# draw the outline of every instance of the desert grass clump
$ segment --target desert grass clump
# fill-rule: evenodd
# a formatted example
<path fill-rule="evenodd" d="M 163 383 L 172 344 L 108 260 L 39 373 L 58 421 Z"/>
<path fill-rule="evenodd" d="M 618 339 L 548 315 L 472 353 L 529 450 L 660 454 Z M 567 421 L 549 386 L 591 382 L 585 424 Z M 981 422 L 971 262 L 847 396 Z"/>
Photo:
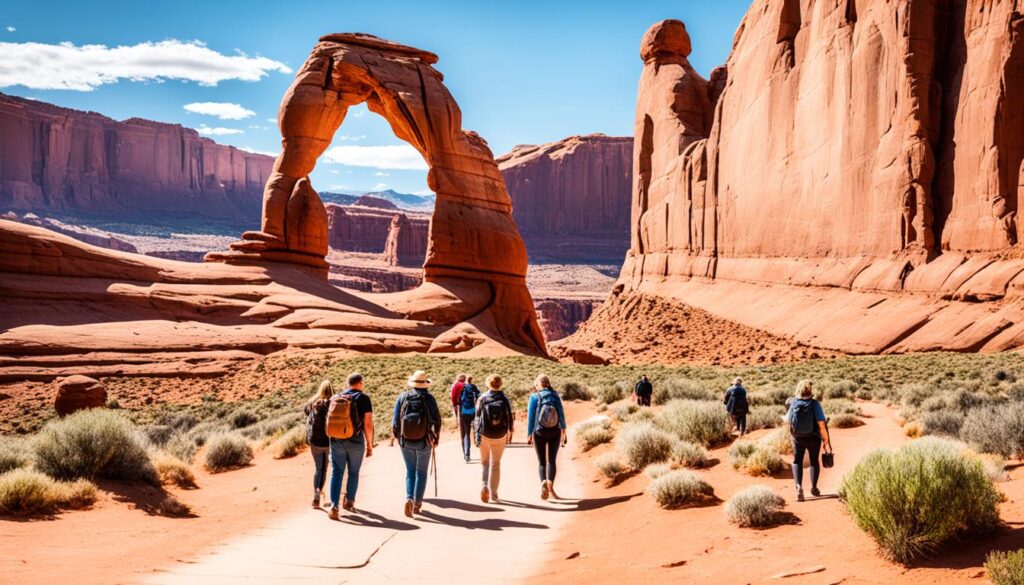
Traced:
<path fill-rule="evenodd" d="M 614 418 L 620 422 L 624 422 L 630 419 L 633 414 L 636 413 L 639 407 L 633 403 L 622 403 L 612 406 L 610 411 L 613 418 Z"/>
<path fill-rule="evenodd" d="M 611 442 L 614 437 L 614 433 L 609 427 L 603 426 L 591 426 L 576 432 L 576 441 L 581 451 L 585 452 L 591 450 L 599 445 Z"/>
<path fill-rule="evenodd" d="M 785 505 L 785 500 L 770 488 L 762 485 L 755 485 L 737 493 L 726 502 L 725 512 L 729 521 L 741 527 L 767 527 L 781 523 L 784 517 L 783 512 Z"/>
<path fill-rule="evenodd" d="M 990 552 L 987 556 L 984 566 L 993 585 L 1019 585 L 1024 583 L 1024 548 L 1013 552 L 996 551 Z"/>
<path fill-rule="evenodd" d="M 105 409 L 90 409 L 75 413 L 63 419 L 52 421 L 36 436 L 34 443 L 34 453 L 35 465 L 38 470 L 56 479 L 64 480 L 101 478 L 132 481 L 139 480 L 157 484 L 158 479 L 147 450 L 145 438 L 123 414 Z"/>
<path fill-rule="evenodd" d="M 186 488 L 192 488 L 196 487 L 195 478 L 188 464 L 172 454 L 162 450 L 155 449 L 150 452 L 151 460 L 156 470 L 157 475 L 162 484 L 171 484 Z"/>
<path fill-rule="evenodd" d="M 696 380 L 679 378 L 681 379 L 672 379 L 663 381 L 655 385 L 652 397 L 652 402 L 658 405 L 662 405 L 674 400 L 694 400 L 703 401 L 716 399 L 716 394 Z"/>
<path fill-rule="evenodd" d="M 32 462 L 32 455 L 27 441 L 20 439 L 0 437 L 0 473 L 4 473 L 11 470 L 29 467 Z"/>
<path fill-rule="evenodd" d="M 852 428 L 861 426 L 865 423 L 855 414 L 845 413 L 840 413 L 831 417 L 828 424 L 833 428 Z"/>
<path fill-rule="evenodd" d="M 297 424 L 304 424 L 304 420 L 300 413 L 296 412 L 289 412 L 284 414 L 261 420 L 239 431 L 244 437 L 256 441 L 281 435 Z"/>
<path fill-rule="evenodd" d="M 567 382 L 562 385 L 560 395 L 564 400 L 575 401 L 575 400 L 588 401 L 594 398 L 587 387 L 577 382 Z"/>
<path fill-rule="evenodd" d="M 956 538 L 989 532 L 1000 525 L 997 507 L 1001 497 L 987 476 L 980 460 L 966 454 L 955 444 L 938 438 L 927 437 L 894 450 L 876 450 L 865 457 L 843 480 L 840 495 L 859 527 L 873 537 L 886 557 L 901 563 L 905 563 L 934 552 L 941 546 Z"/>
<path fill-rule="evenodd" d="M 753 454 L 759 448 L 756 442 L 748 440 L 736 440 L 730 447 L 727 453 L 729 462 L 733 468 L 738 469 L 742 468 Z"/>
<path fill-rule="evenodd" d="M 760 444 L 758 447 L 745 462 L 744 468 L 747 473 L 754 476 L 771 476 L 776 475 L 782 471 L 785 467 L 785 463 L 779 454 Z"/>
<path fill-rule="evenodd" d="M 710 447 L 727 442 L 729 438 L 729 427 L 728 416 L 721 404 L 691 400 L 682 400 L 669 402 L 654 419 L 656 427 L 673 434 L 684 440 L 690 441 Z"/>
<path fill-rule="evenodd" d="M 918 421 L 909 421 L 903 427 L 904 435 L 910 438 L 918 438 L 924 436 L 924 426 Z"/>
<path fill-rule="evenodd" d="M 595 464 L 600 472 L 608 479 L 614 482 L 620 479 L 631 471 L 620 454 L 616 452 L 608 452 L 603 454 L 596 459 Z"/>
<path fill-rule="evenodd" d="M 769 428 L 775 428 L 781 425 L 783 420 L 784 411 L 777 406 L 773 405 L 762 405 L 753 407 L 747 415 L 747 430 L 750 431 Z"/>
<path fill-rule="evenodd" d="M 962 412 L 955 411 L 939 410 L 941 411 L 928 412 L 924 414 L 921 421 L 925 435 L 939 435 L 958 439 L 966 417 Z"/>
<path fill-rule="evenodd" d="M 260 421 L 261 417 L 247 407 L 240 407 L 230 414 L 227 419 L 232 428 L 237 429 L 248 427 Z"/>
<path fill-rule="evenodd" d="M 304 449 L 306 445 L 306 430 L 304 425 L 297 425 L 280 436 L 270 445 L 270 450 L 273 458 L 278 459 L 290 458 L 296 455 Z"/>
<path fill-rule="evenodd" d="M 793 451 L 792 438 L 788 426 L 777 428 L 760 439 L 758 443 L 768 449 L 781 455 L 792 455 Z"/>
<path fill-rule="evenodd" d="M 242 467 L 249 464 L 253 458 L 253 449 L 245 438 L 235 433 L 221 433 L 212 436 L 206 441 L 204 466 L 211 471 L 222 471 Z"/>
<path fill-rule="evenodd" d="M 50 513 L 61 507 L 73 509 L 87 507 L 96 500 L 96 488 L 93 483 L 82 479 L 69 482 L 58 481 L 38 471 L 26 469 L 16 469 L 0 474 L 0 515 L 31 516 Z"/>
<path fill-rule="evenodd" d="M 612 404 L 624 398 L 626 394 L 620 385 L 616 384 L 605 384 L 592 389 L 594 395 L 600 404 Z"/>
<path fill-rule="evenodd" d="M 709 457 L 707 449 L 701 445 L 679 439 L 675 439 L 672 443 L 671 452 L 671 460 L 676 464 L 683 467 L 694 468 L 704 467 L 708 463 Z"/>
<path fill-rule="evenodd" d="M 659 478 L 673 471 L 673 467 L 668 463 L 659 463 L 648 466 L 644 471 L 644 473 L 649 479 L 654 480 Z"/>
<path fill-rule="evenodd" d="M 650 485 L 649 490 L 661 508 L 674 509 L 699 504 L 712 498 L 714 493 L 711 486 L 692 472 L 685 470 L 677 470 L 666 474 L 654 480 Z"/>
<path fill-rule="evenodd" d="M 963 423 L 960 435 L 963 440 L 979 451 L 997 454 L 1007 457 L 1024 457 L 1024 403 L 1008 402 L 1000 405 L 976 408 L 969 411 Z"/>
<path fill-rule="evenodd" d="M 630 423 L 623 426 L 619 431 L 615 441 L 617 450 L 621 453 L 629 467 L 636 470 L 640 470 L 652 464 L 666 461 L 671 456 L 672 436 L 658 429 L 648 423 Z"/>

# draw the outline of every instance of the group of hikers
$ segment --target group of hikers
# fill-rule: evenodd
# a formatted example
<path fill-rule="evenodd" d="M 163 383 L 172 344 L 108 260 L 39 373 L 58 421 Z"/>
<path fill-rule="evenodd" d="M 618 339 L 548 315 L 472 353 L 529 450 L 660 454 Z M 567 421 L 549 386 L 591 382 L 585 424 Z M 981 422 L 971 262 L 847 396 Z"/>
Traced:
<path fill-rule="evenodd" d="M 346 390 L 335 394 L 331 381 L 325 380 L 306 405 L 307 439 L 314 462 L 313 507 L 321 508 L 329 461 L 331 479 L 329 489 L 330 519 L 338 519 L 339 508 L 354 512 L 360 471 L 364 459 L 372 456 L 375 436 L 372 401 L 366 393 L 363 374 L 353 373 L 348 376 Z M 464 460 L 470 463 L 472 445 L 478 446 L 482 469 L 481 502 L 500 502 L 498 493 L 501 475 L 501 461 L 506 445 L 511 444 L 515 426 L 515 410 L 503 390 L 503 379 L 497 375 L 488 375 L 483 392 L 473 383 L 472 377 L 461 373 L 451 387 L 450 396 L 452 410 L 458 421 Z M 396 398 L 391 419 L 392 436 L 399 444 L 406 468 L 404 513 L 408 518 L 421 513 L 431 462 L 436 467 L 435 449 L 440 439 L 442 417 L 437 401 L 430 391 L 431 382 L 425 371 L 416 371 L 407 380 L 408 389 Z M 527 409 L 527 440 L 537 453 L 541 499 L 559 498 L 554 490 L 558 450 L 567 440 L 565 414 L 561 399 L 545 374 L 536 378 Z M 342 499 L 342 480 L 346 473 L 344 496 Z"/>
<path fill-rule="evenodd" d="M 821 403 L 813 398 L 813 384 L 809 379 L 798 382 L 795 396 L 787 401 L 788 409 L 785 419 L 789 426 L 794 457 L 791 463 L 798 501 L 804 501 L 803 478 L 803 461 L 806 454 L 809 463 L 811 486 L 810 492 L 812 496 L 820 496 L 818 485 L 823 458 L 827 463 L 831 461 L 831 442 L 825 414 Z M 747 432 L 747 419 L 750 409 L 747 393 L 741 377 L 736 377 L 725 393 L 723 401 L 734 430 L 742 438 Z M 633 397 L 637 405 L 642 407 L 651 405 L 653 386 L 647 376 L 643 375 L 634 387 Z"/>

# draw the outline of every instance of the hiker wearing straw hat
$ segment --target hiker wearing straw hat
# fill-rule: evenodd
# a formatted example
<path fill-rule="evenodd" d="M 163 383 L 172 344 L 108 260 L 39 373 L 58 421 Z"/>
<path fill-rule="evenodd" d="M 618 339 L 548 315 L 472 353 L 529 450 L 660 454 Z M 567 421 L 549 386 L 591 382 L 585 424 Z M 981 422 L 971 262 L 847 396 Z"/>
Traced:
<path fill-rule="evenodd" d="M 424 371 L 418 370 L 409 377 L 408 382 L 410 389 L 402 393 L 397 399 L 394 408 L 392 422 L 392 434 L 398 439 L 406 467 L 406 500 L 404 514 L 409 517 L 420 512 L 427 483 L 428 472 L 434 448 L 437 444 L 441 427 L 441 418 L 436 400 L 429 391 L 431 382 Z"/>

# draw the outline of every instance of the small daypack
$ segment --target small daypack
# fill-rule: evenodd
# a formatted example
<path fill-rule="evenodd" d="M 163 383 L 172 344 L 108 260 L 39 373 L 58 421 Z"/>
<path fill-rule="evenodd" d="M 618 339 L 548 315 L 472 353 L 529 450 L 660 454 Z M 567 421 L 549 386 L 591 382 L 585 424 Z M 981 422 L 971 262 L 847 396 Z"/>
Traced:
<path fill-rule="evenodd" d="M 326 433 L 328 437 L 336 439 L 349 439 L 355 436 L 358 426 L 356 422 L 356 393 L 346 391 L 332 397 L 326 416 Z"/>
<path fill-rule="evenodd" d="M 738 416 L 746 415 L 749 411 L 749 404 L 747 398 L 747 394 L 745 389 L 741 387 L 733 387 L 728 409 L 731 414 Z"/>
<path fill-rule="evenodd" d="M 307 444 L 322 447 L 329 444 L 329 438 L 327 434 L 327 422 L 330 400 L 318 400 L 310 404 L 307 416 L 306 428 L 307 434 L 306 436 Z"/>
<path fill-rule="evenodd" d="M 790 431 L 792 436 L 797 437 L 810 437 L 818 435 L 817 424 L 815 416 L 815 410 L 816 400 L 799 400 L 794 403 L 789 414 Z"/>
<path fill-rule="evenodd" d="M 400 436 L 403 440 L 418 441 L 427 438 L 429 423 L 429 414 L 426 399 L 421 392 L 411 391 L 406 394 L 399 412 L 399 428 Z"/>
<path fill-rule="evenodd" d="M 471 415 L 475 414 L 476 408 L 476 402 L 479 397 L 479 391 L 475 385 L 466 383 L 462 390 L 460 401 L 461 413 L 464 415 Z"/>
<path fill-rule="evenodd" d="M 558 397 L 556 393 L 552 390 L 545 390 L 539 393 L 537 423 L 538 429 L 553 429 L 559 427 L 559 416 L 557 407 Z"/>
<path fill-rule="evenodd" d="M 509 414 L 510 408 L 506 397 L 489 394 L 484 396 L 481 403 L 480 422 L 480 431 L 483 436 L 492 439 L 499 439 L 505 437 L 508 433 L 510 426 Z"/>

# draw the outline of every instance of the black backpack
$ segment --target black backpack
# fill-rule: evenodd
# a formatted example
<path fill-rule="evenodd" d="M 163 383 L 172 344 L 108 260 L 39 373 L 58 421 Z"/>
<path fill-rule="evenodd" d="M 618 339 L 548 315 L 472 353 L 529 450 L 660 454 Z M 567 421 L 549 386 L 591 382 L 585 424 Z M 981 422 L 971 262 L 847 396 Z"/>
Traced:
<path fill-rule="evenodd" d="M 399 414 L 399 433 L 401 440 L 418 441 L 427 438 L 430 425 L 430 415 L 426 397 L 420 391 L 413 391 L 407 393 L 403 399 Z"/>
<path fill-rule="evenodd" d="M 789 417 L 791 435 L 795 437 L 809 437 L 818 436 L 818 431 L 815 410 L 816 400 L 798 400 L 792 405 Z"/>
<path fill-rule="evenodd" d="M 307 444 L 321 447 L 328 446 L 330 443 L 326 430 L 327 415 L 329 408 L 329 401 L 320 399 L 310 404 L 308 409 L 307 416 L 306 429 L 307 433 L 306 438 Z"/>
<path fill-rule="evenodd" d="M 508 433 L 510 426 L 509 414 L 511 409 L 507 397 L 488 394 L 482 400 L 479 416 L 480 420 L 480 431 L 483 436 L 492 439 L 499 439 L 505 437 Z"/>
<path fill-rule="evenodd" d="M 747 394 L 745 389 L 741 387 L 733 387 L 730 399 L 730 413 L 737 416 L 745 415 L 749 413 L 749 404 L 747 398 Z"/>

